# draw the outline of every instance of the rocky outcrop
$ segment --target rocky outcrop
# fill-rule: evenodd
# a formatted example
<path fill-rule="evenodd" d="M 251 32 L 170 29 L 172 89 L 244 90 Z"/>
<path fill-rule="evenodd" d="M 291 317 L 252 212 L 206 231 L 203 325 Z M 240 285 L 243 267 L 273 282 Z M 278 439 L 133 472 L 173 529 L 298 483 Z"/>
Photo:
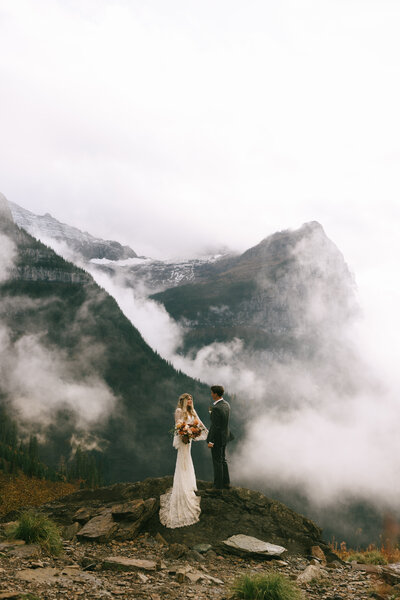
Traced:
<path fill-rule="evenodd" d="M 72 226 L 62 223 L 53 217 L 48 212 L 44 215 L 37 215 L 13 203 L 9 203 L 10 207 L 9 209 L 16 224 L 24 229 L 34 236 L 45 241 L 53 240 L 65 244 L 71 252 L 84 259 L 89 260 L 94 258 L 114 260 L 122 260 L 137 257 L 137 254 L 128 246 L 123 246 L 119 242 L 97 238 Z"/>
<path fill-rule="evenodd" d="M 107 541 L 111 539 L 122 540 L 133 539 L 141 532 L 145 531 L 164 540 L 169 544 L 179 544 L 193 547 L 209 543 L 220 552 L 224 552 L 224 541 L 233 536 L 250 536 L 257 539 L 260 543 L 267 543 L 286 548 L 289 554 L 310 555 L 313 547 L 318 546 L 325 552 L 328 562 L 337 558 L 330 550 L 321 537 L 321 529 L 310 520 L 292 510 L 280 502 L 271 499 L 258 492 L 235 486 L 219 495 L 209 495 L 203 491 L 209 484 L 205 482 L 198 482 L 202 510 L 199 522 L 191 526 L 175 529 L 169 529 L 162 526 L 158 516 L 159 498 L 172 484 L 172 477 L 148 479 L 134 483 L 121 483 L 96 489 L 81 490 L 42 506 L 40 509 L 61 525 L 68 534 L 74 524 L 77 537 L 82 541 L 86 540 Z M 5 517 L 9 519 L 14 516 L 10 514 Z"/>
<path fill-rule="evenodd" d="M 72 524 L 64 526 L 64 537 L 70 538 L 71 528 L 75 527 L 75 534 L 80 541 L 90 541 L 105 542 L 111 539 L 122 540 L 130 540 L 135 538 L 150 518 L 158 508 L 158 502 L 153 498 L 149 498 L 145 500 L 137 499 L 125 503 L 98 508 L 94 507 L 80 507 L 71 518 Z"/>

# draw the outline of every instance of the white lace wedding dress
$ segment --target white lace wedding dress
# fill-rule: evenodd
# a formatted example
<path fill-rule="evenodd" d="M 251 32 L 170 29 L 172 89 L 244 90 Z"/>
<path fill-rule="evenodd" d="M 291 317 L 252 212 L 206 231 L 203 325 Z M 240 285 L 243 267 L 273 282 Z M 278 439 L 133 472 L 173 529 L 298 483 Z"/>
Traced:
<path fill-rule="evenodd" d="M 191 453 L 191 449 L 192 439 L 186 445 L 178 434 L 174 434 L 173 447 L 177 449 L 177 458 L 173 482 L 173 487 L 169 489 L 166 493 L 160 496 L 160 508 L 159 515 L 161 523 L 168 528 L 176 528 L 191 525 L 199 521 L 200 513 L 200 497 L 196 496 L 195 492 L 197 489 L 195 473 Z M 193 416 L 188 418 L 186 422 L 191 424 L 196 418 L 204 429 L 202 433 L 195 441 L 205 440 L 208 434 L 208 430 L 204 426 L 198 417 L 195 411 Z M 183 420 L 182 410 L 178 408 L 175 413 L 175 423 Z"/>

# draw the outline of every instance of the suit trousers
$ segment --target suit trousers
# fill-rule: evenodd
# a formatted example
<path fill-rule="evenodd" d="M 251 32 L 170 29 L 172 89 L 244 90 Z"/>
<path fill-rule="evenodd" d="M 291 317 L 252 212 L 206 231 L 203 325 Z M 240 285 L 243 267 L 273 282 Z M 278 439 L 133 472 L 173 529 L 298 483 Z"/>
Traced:
<path fill-rule="evenodd" d="M 226 449 L 226 445 L 215 444 L 211 449 L 213 463 L 214 477 L 214 488 L 221 489 L 225 487 L 229 487 L 230 483 L 229 471 L 225 454 Z"/>

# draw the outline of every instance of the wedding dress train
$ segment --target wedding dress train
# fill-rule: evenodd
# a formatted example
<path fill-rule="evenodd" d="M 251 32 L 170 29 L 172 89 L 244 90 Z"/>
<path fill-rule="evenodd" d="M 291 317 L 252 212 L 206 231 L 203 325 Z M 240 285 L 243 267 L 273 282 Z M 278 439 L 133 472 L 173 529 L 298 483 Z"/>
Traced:
<path fill-rule="evenodd" d="M 166 493 L 160 496 L 160 508 L 159 515 L 161 523 L 168 528 L 176 528 L 191 525 L 199 521 L 201 511 L 200 506 L 200 497 L 196 496 L 195 492 L 197 489 L 195 473 L 191 453 L 191 449 L 192 439 L 186 445 L 180 436 L 175 433 L 173 441 L 173 445 L 177 450 L 177 457 L 173 483 L 173 487 L 169 489 Z M 196 413 L 185 422 L 191 424 L 196 418 L 204 429 L 201 434 L 195 441 L 206 440 L 208 432 L 201 422 Z M 181 409 L 177 409 L 175 415 L 175 422 L 182 421 L 182 413 Z"/>

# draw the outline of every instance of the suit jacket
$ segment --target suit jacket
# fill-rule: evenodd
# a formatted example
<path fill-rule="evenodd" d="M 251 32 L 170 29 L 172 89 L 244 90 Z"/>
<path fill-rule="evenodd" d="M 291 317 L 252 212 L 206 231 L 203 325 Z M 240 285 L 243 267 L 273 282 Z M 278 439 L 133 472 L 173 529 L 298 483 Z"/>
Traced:
<path fill-rule="evenodd" d="M 229 427 L 230 407 L 229 403 L 223 399 L 216 404 L 211 406 L 211 423 L 207 439 L 207 442 L 212 443 L 215 445 L 220 445 L 224 446 L 228 442 L 235 438 L 230 431 Z"/>

